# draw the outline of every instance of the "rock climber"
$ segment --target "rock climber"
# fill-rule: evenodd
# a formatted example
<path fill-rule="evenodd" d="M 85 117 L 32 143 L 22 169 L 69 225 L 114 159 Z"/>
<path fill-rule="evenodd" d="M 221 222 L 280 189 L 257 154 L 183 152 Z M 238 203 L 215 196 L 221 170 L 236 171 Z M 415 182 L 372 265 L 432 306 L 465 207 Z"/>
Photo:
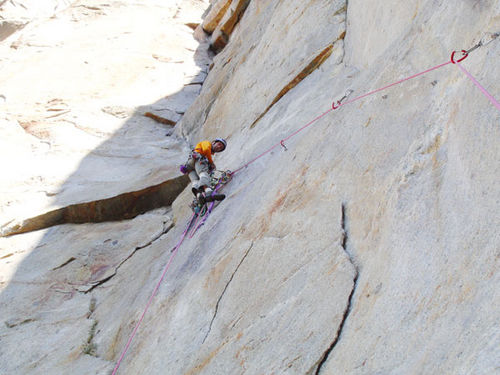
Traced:
<path fill-rule="evenodd" d="M 181 173 L 188 174 L 192 184 L 192 191 L 193 193 L 201 204 L 215 200 L 223 200 L 226 196 L 223 194 L 213 194 L 213 191 L 210 185 L 210 175 L 216 168 L 212 158 L 213 154 L 224 151 L 227 145 L 227 141 L 221 138 L 217 138 L 211 142 L 207 140 L 198 143 L 194 149 L 192 150 L 186 163 L 180 167 Z"/>

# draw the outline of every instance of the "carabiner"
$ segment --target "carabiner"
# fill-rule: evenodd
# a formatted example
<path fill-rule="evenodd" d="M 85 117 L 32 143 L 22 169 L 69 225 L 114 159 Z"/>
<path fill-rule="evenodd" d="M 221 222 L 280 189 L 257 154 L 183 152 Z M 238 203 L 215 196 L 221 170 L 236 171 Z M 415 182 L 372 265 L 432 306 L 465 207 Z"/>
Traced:
<path fill-rule="evenodd" d="M 459 51 L 453 51 L 451 55 L 451 61 L 454 65 L 455 64 L 464 60 L 468 57 L 468 52 L 466 50 L 463 50 Z M 461 52 L 463 56 L 463 57 L 458 60 L 455 61 L 454 57 L 456 52 Z"/>
<path fill-rule="evenodd" d="M 336 106 L 335 104 L 335 100 L 332 104 L 332 109 L 335 110 L 339 108 L 342 104 L 342 102 L 348 98 L 353 92 L 354 91 L 350 89 L 349 88 L 341 99 L 337 101 Z"/>

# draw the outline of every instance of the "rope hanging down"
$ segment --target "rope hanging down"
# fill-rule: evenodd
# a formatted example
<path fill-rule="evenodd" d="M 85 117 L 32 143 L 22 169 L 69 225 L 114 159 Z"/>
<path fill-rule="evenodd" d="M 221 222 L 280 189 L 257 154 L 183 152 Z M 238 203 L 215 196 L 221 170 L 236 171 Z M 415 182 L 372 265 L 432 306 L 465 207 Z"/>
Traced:
<path fill-rule="evenodd" d="M 467 51 L 463 50 L 461 51 L 462 55 L 461 59 L 455 60 L 454 58 L 456 51 L 453 52 L 451 56 L 451 63 L 455 64 L 481 91 L 492 103 L 500 112 L 500 104 L 480 83 L 459 63 L 467 58 L 470 52 L 476 49 L 481 46 L 489 43 L 495 39 L 500 33 L 496 34 L 492 34 L 495 36 L 487 43 L 483 44 L 481 40 L 478 44 Z"/>
<path fill-rule="evenodd" d="M 187 227 L 173 251 L 154 290 L 150 298 L 149 299 L 145 308 L 131 335 L 128 340 L 126 345 L 122 353 L 113 370 L 112 375 L 116 374 L 121 363 L 131 344 L 142 321 L 152 302 L 152 301 L 158 290 L 178 250 L 184 241 L 188 232 L 189 227 Z M 194 212 L 189 222 L 190 223 L 194 216 Z"/>
<path fill-rule="evenodd" d="M 171 255 L 153 292 L 147 303 L 147 304 L 141 316 L 128 340 L 126 345 L 119 358 L 113 370 L 112 375 L 116 374 L 120 365 L 132 342 L 143 319 L 151 304 L 153 299 L 157 292 L 175 256 L 191 229 L 192 222 L 195 217 L 195 213 L 193 213 L 186 228 L 183 233 L 180 240 L 172 250 Z M 201 223 L 198 226 L 198 218 L 196 219 L 194 232 L 190 236 L 191 239 L 194 234 L 205 222 L 207 218 L 214 208 L 215 202 L 211 202 L 211 204 Z M 214 194 L 226 183 L 230 180 L 230 176 L 224 177 L 223 175 L 219 180 L 214 190 Z"/>
<path fill-rule="evenodd" d="M 473 77 L 462 65 L 457 62 L 455 63 L 461 70 L 481 91 L 492 103 L 500 112 L 500 103 Z"/>
<path fill-rule="evenodd" d="M 285 142 L 301 132 L 331 112 L 341 107 L 355 102 L 361 99 L 412 79 L 443 67 L 449 64 L 455 64 L 464 72 L 493 104 L 500 110 L 500 103 L 480 85 L 478 81 L 466 70 L 459 63 L 469 56 L 468 54 L 481 46 L 488 44 L 500 35 L 500 33 L 496 33 L 491 35 L 491 40 L 485 43 L 482 39 L 478 44 L 467 51 L 461 50 L 462 57 L 457 60 L 453 59 L 457 51 L 453 52 L 449 61 L 435 66 L 426 70 L 380 88 L 359 96 L 351 100 L 344 102 L 351 94 L 353 90 L 348 90 L 344 96 L 339 100 L 333 102 L 330 109 L 318 116 L 302 127 L 245 164 L 232 172 L 232 176 L 256 161 L 277 147 L 282 147 L 287 150 Z M 191 218 L 188 222 L 188 226 L 182 235 L 179 241 L 172 251 L 172 253 L 154 290 L 140 318 L 127 342 L 127 343 L 111 375 L 116 374 L 121 363 L 130 346 L 132 341 L 162 282 L 178 250 L 184 241 L 189 232 L 191 222 L 195 214 Z M 214 206 L 214 201 L 201 223 L 197 227 L 195 223 L 195 231 L 203 225 Z M 217 185 L 216 191 L 221 186 Z"/>

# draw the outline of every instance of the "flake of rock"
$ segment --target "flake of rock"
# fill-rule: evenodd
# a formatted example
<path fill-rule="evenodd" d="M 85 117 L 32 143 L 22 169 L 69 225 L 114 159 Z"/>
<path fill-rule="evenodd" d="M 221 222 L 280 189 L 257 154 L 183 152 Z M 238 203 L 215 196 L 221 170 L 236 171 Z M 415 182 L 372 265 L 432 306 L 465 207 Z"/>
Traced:
<path fill-rule="evenodd" d="M 208 13 L 205 17 L 202 24 L 203 29 L 207 32 L 211 34 L 215 29 L 221 20 L 224 16 L 227 10 L 231 4 L 231 0 L 217 0 L 212 2 L 211 6 Z"/>

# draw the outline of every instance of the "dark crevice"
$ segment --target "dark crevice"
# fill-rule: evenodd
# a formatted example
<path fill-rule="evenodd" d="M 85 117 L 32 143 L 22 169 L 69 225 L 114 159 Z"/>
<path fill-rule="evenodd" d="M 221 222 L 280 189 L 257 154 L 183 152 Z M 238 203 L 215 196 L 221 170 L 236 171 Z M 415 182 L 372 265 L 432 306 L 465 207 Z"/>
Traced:
<path fill-rule="evenodd" d="M 162 117 L 150 112 L 146 112 L 145 114 L 144 112 L 144 116 L 152 119 L 157 122 L 165 125 L 174 126 L 176 125 L 176 122 L 166 118 Z"/>
<path fill-rule="evenodd" d="M 357 288 L 359 275 L 359 268 L 356 263 L 354 257 L 348 249 L 349 233 L 347 229 L 346 208 L 346 204 L 342 202 L 341 211 L 341 224 L 342 232 L 341 245 L 348 257 L 351 264 L 353 265 L 355 272 L 353 280 L 353 287 L 349 296 L 347 304 L 343 314 L 342 320 L 338 328 L 333 341 L 329 347 L 322 356 L 315 373 L 316 375 L 320 374 L 322 367 L 328 359 L 330 354 L 336 346 L 340 339 L 346 322 L 352 310 L 353 297 Z"/>
<path fill-rule="evenodd" d="M 227 2 L 227 6 L 223 11 L 220 19 L 214 29 L 204 30 L 210 34 L 211 34 L 210 41 L 210 49 L 216 54 L 223 50 L 229 42 L 230 37 L 234 29 L 243 16 L 251 0 L 236 0 Z"/>
<path fill-rule="evenodd" d="M 52 271 L 57 270 L 67 265 L 77 259 L 74 257 L 72 257 L 67 260 L 67 261 L 60 265 L 52 269 Z"/>
<path fill-rule="evenodd" d="M 259 116 L 252 124 L 249 128 L 253 129 L 256 125 L 269 111 L 279 100 L 308 76 L 323 64 L 330 56 L 332 54 L 335 43 L 341 41 L 343 42 L 345 38 L 347 29 L 347 15 L 348 1 L 346 1 L 345 5 L 336 12 L 335 11 L 334 16 L 340 15 L 341 13 L 345 13 L 345 18 L 344 22 L 345 26 L 345 30 L 331 43 L 314 57 L 308 65 L 291 81 L 278 93 L 271 103 Z M 339 64 L 343 63 L 345 55 L 345 45 L 344 45 L 342 57 Z"/>
<path fill-rule="evenodd" d="M 331 55 L 334 47 L 337 42 L 344 39 L 345 35 L 344 31 L 335 41 L 331 43 L 317 54 L 302 71 L 286 85 L 282 89 L 276 96 L 271 103 L 254 121 L 250 127 L 251 129 L 255 127 L 258 122 L 264 117 L 279 100 L 322 65 Z M 340 63 L 344 60 L 342 59 Z"/>
<path fill-rule="evenodd" d="M 258 117 L 252 124 L 250 127 L 251 129 L 255 127 L 258 122 L 262 119 L 277 102 L 291 90 L 295 87 L 303 80 L 318 68 L 322 65 L 322 63 L 328 59 L 333 51 L 334 43 L 331 43 L 312 59 L 306 67 L 302 69 L 300 73 L 295 76 L 288 84 L 283 87 L 270 104 Z"/>
<path fill-rule="evenodd" d="M 185 86 L 192 86 L 199 85 L 201 87 L 203 83 L 204 82 L 195 81 L 185 84 Z"/>
<path fill-rule="evenodd" d="M 184 175 L 138 191 L 120 194 L 114 197 L 71 205 L 31 218 L 25 220 L 4 225 L 0 230 L 0 236 L 8 236 L 47 228 L 52 226 L 71 223 L 73 224 L 90 223 L 97 223 L 111 221 L 127 220 L 154 209 L 171 205 L 172 203 L 188 184 L 189 178 Z"/>
<path fill-rule="evenodd" d="M 344 26 L 345 24 L 345 30 L 342 38 L 344 42 L 343 48 L 343 52 L 341 60 L 341 63 L 343 63 L 345 59 L 346 52 L 346 48 L 345 39 L 347 32 L 348 22 L 347 17 L 348 19 L 348 14 L 349 0 L 346 0 L 345 6 L 343 9 L 345 13 Z"/>
<path fill-rule="evenodd" d="M 103 279 L 98 281 L 91 286 L 85 290 L 80 290 L 81 293 L 87 294 L 91 292 L 96 288 L 103 285 L 114 277 L 117 273 L 121 266 L 136 254 L 140 250 L 152 245 L 156 241 L 166 234 L 173 228 L 174 224 L 170 221 L 169 225 L 165 226 L 162 232 L 159 234 L 146 244 L 135 248 L 133 252 L 126 258 L 119 263 L 111 275 Z"/>
<path fill-rule="evenodd" d="M 37 320 L 34 318 L 28 318 L 26 319 L 22 319 L 12 320 L 6 321 L 4 322 L 7 328 L 12 328 L 29 323 L 35 322 Z"/>
<path fill-rule="evenodd" d="M 229 280 L 223 290 L 217 301 L 215 308 L 214 314 L 212 318 L 210 323 L 209 328 L 202 342 L 202 344 L 205 342 L 211 331 L 213 323 L 217 315 L 219 308 L 220 303 L 225 293 L 232 281 L 235 275 L 244 261 L 248 255 L 254 244 L 254 242 L 253 241 L 249 248 L 245 253 L 240 261 L 238 265 L 232 274 Z"/>
<path fill-rule="evenodd" d="M 345 203 L 342 203 L 341 208 L 341 218 L 342 238 L 341 245 L 344 250 L 349 256 L 351 263 L 353 263 L 352 258 L 352 257 L 348 252 L 346 247 L 348 239 L 348 234 L 346 228 L 346 216 L 345 209 L 346 211 Z"/>

